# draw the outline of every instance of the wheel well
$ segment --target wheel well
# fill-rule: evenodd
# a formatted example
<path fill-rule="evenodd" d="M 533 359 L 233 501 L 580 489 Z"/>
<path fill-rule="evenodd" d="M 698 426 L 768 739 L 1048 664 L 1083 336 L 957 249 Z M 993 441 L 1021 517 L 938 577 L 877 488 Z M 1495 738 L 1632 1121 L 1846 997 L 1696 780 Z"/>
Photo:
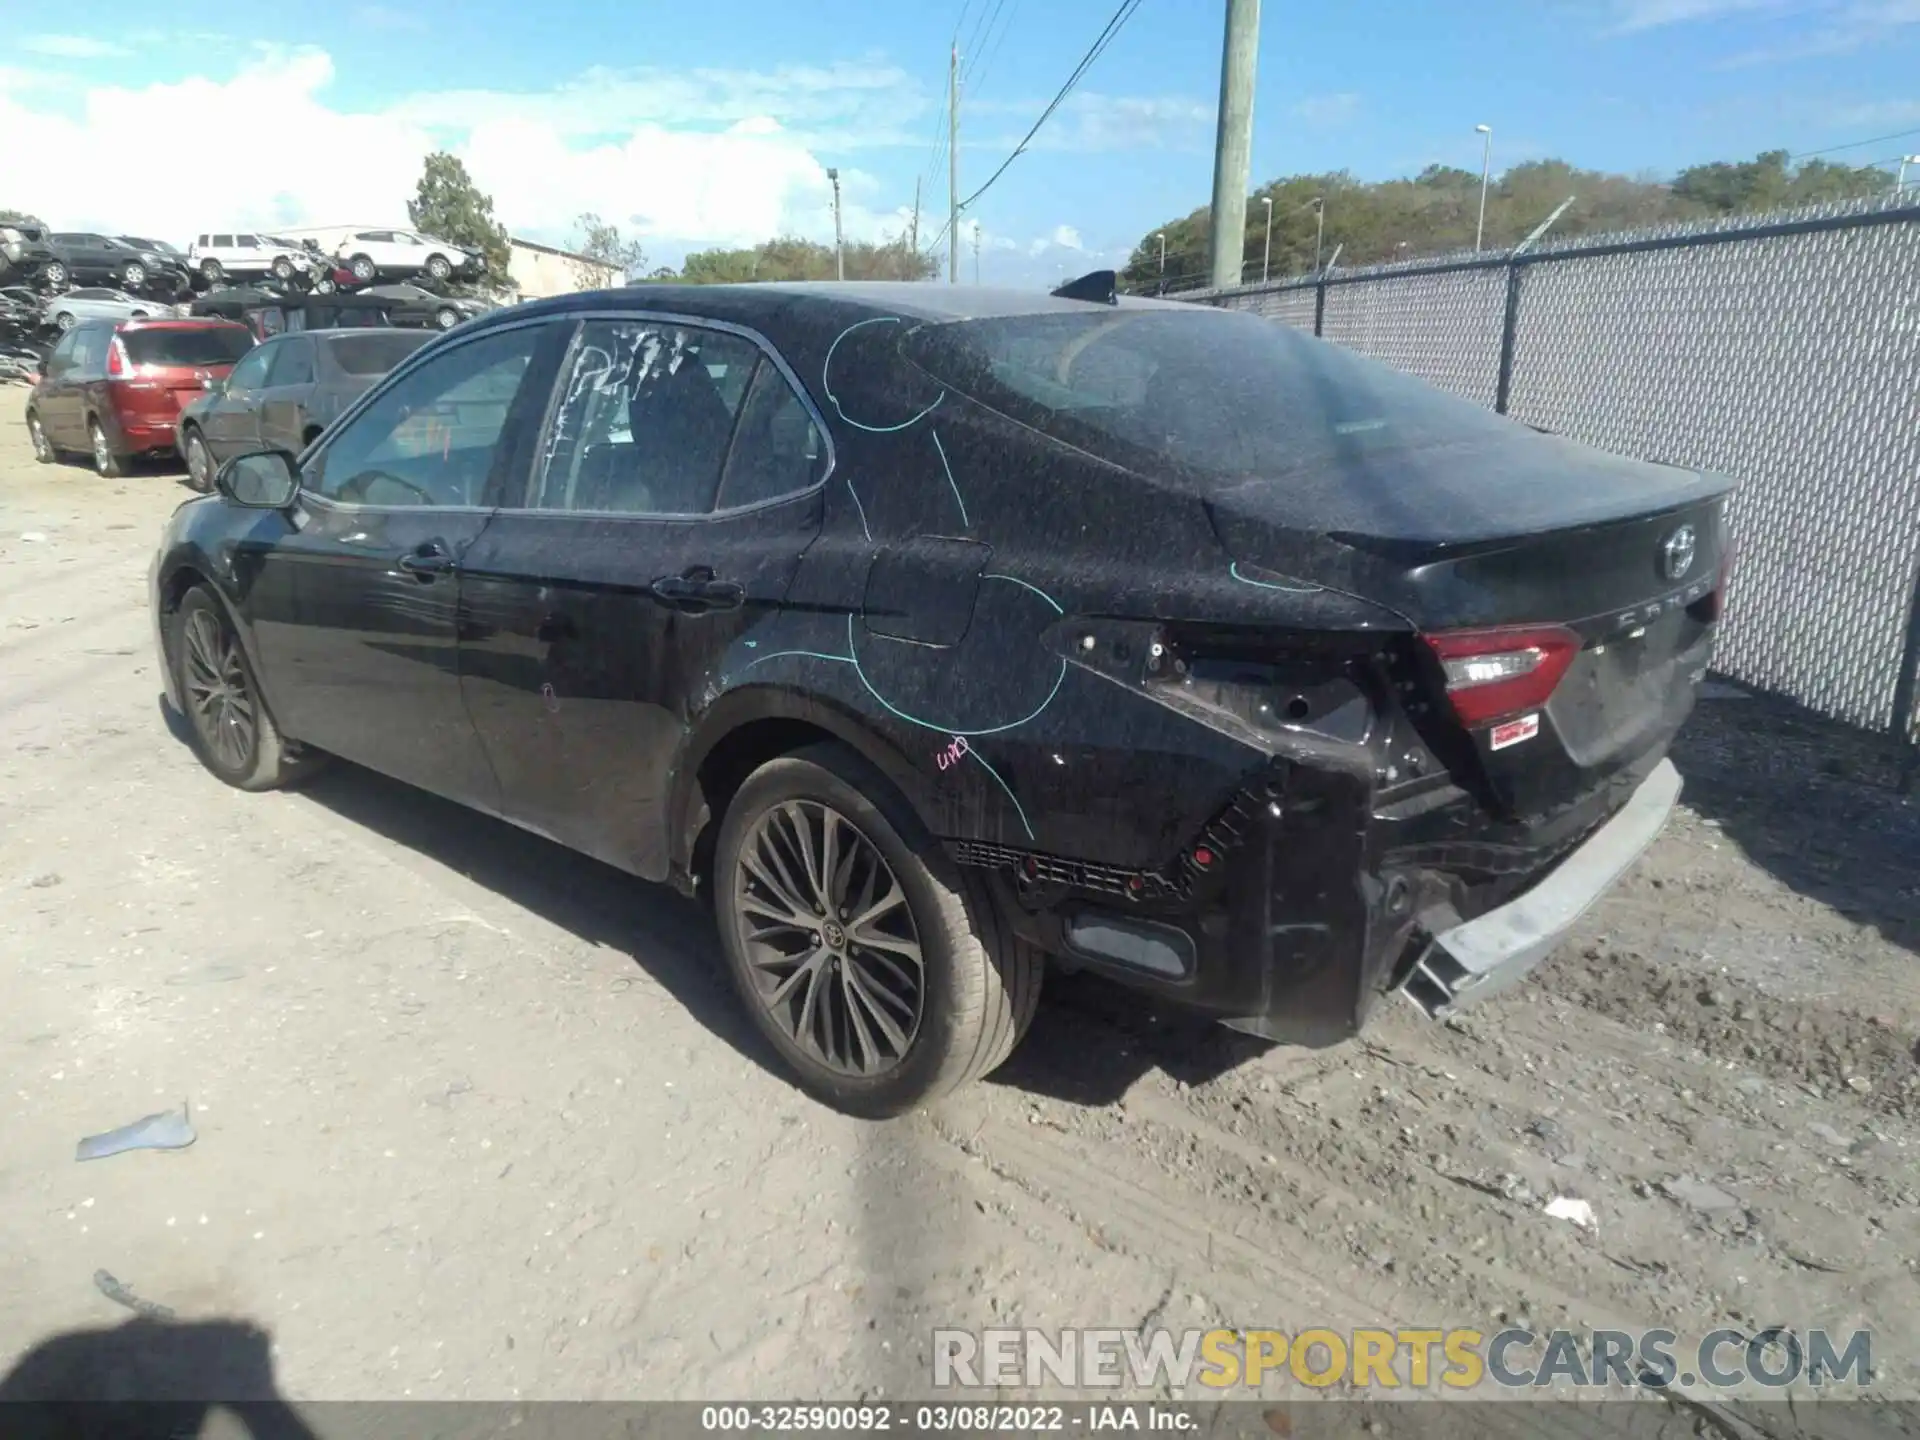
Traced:
<path fill-rule="evenodd" d="M 169 576 L 160 594 L 161 616 L 170 616 L 176 612 L 188 592 L 197 586 L 209 584 L 205 578 L 190 565 L 183 565 Z M 172 626 L 162 623 L 159 628 L 167 663 L 171 665 Z"/>
<path fill-rule="evenodd" d="M 696 793 L 685 822 L 701 827 L 690 848 L 689 873 L 698 895 L 711 893 L 712 861 L 720 824 L 736 793 L 753 772 L 768 761 L 818 743 L 838 741 L 832 732 L 804 721 L 779 717 L 754 720 L 727 733 L 707 754 L 698 767 Z"/>

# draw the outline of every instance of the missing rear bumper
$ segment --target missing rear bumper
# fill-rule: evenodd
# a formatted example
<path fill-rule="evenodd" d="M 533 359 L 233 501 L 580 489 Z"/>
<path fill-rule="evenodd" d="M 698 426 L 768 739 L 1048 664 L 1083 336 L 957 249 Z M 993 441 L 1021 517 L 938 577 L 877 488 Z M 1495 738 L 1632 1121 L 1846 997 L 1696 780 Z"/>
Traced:
<path fill-rule="evenodd" d="M 1664 826 L 1682 787 L 1681 778 L 1670 760 L 1663 760 L 1645 779 L 1625 806 L 1538 884 L 1514 900 L 1472 920 L 1437 932 L 1410 972 L 1400 992 L 1431 1018 L 1440 1019 L 1467 1005 L 1477 1003 L 1517 982 L 1548 956 L 1583 915 L 1648 848 Z"/>

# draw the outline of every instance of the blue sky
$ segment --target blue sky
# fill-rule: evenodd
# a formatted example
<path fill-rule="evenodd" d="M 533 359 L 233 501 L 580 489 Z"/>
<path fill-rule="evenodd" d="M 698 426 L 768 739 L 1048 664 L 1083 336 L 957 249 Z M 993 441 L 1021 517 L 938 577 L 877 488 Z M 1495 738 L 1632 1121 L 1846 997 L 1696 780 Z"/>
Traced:
<path fill-rule="evenodd" d="M 101 225 L 183 239 L 206 227 L 400 220 L 424 149 L 443 144 L 461 152 L 514 231 L 564 244 L 576 215 L 590 208 L 639 234 L 656 261 L 785 229 L 831 236 L 825 166 L 841 169 L 850 232 L 871 237 L 902 229 L 920 176 L 929 237 L 944 219 L 946 167 L 939 140 L 948 47 L 958 30 L 970 72 L 962 103 L 961 186 L 970 191 L 1003 159 L 1110 16 L 1114 0 L 732 0 L 703 6 L 634 0 L 345 0 L 328 7 L 243 7 L 172 23 L 147 6 L 105 1 L 65 14 L 0 0 L 0 132 L 19 142 L 0 166 L 0 203 L 31 207 L 62 225 Z M 1253 178 L 1340 167 L 1374 179 L 1441 162 L 1478 168 L 1477 122 L 1495 127 L 1494 167 L 1546 155 L 1613 170 L 1669 172 L 1700 159 L 1745 157 L 1767 147 L 1802 153 L 1920 126 L 1920 0 L 1482 0 L 1475 4 L 1269 4 L 1260 55 Z M 1207 199 L 1224 7 L 1216 0 L 1147 0 L 1034 145 L 976 205 L 984 279 L 1030 283 L 1119 258 L 1145 230 Z M 129 134 L 177 134 L 150 167 L 127 165 Z M 1837 153 L 1863 163 L 1920 149 L 1916 135 Z M 179 158 L 192 152 L 220 182 L 181 188 Z"/>

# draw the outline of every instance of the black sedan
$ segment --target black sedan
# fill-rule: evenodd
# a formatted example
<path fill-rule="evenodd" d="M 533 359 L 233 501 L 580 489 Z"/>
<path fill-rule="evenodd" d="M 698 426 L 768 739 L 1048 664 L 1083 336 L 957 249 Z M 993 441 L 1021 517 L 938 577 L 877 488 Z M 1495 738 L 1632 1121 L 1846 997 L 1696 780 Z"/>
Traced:
<path fill-rule="evenodd" d="M 711 898 L 727 971 L 767 1040 L 814 1095 L 857 1114 L 891 1114 L 994 1069 L 1029 1025 L 1046 963 L 1089 969 L 1267 1038 L 1319 1045 L 1353 1034 L 1389 993 L 1441 1016 L 1524 975 L 1660 831 L 1680 785 L 1666 752 L 1707 665 L 1725 590 L 1727 481 L 1616 457 L 1528 429 L 1278 323 L 1197 306 L 1113 297 L 1110 273 L 1045 295 L 931 285 L 644 287 L 536 302 L 487 315 L 415 354 L 301 455 L 240 456 L 170 521 L 152 571 L 152 602 L 168 689 L 208 770 L 243 790 L 286 785 L 336 755 L 535 831 L 642 877 Z"/>
<path fill-rule="evenodd" d="M 371 386 L 433 337 L 427 332 L 377 328 L 302 331 L 280 335 L 261 344 L 238 363 L 224 380 L 211 382 L 205 393 L 182 410 L 176 427 L 177 445 L 186 463 L 191 486 L 210 491 L 218 463 L 239 454 L 275 448 L 297 456 Z"/>
<path fill-rule="evenodd" d="M 491 309 L 487 303 L 476 299 L 443 295 L 422 286 L 406 283 L 367 285 L 356 292 L 358 296 L 388 303 L 391 322 L 397 326 L 427 327 L 444 330 L 452 328 Z"/>

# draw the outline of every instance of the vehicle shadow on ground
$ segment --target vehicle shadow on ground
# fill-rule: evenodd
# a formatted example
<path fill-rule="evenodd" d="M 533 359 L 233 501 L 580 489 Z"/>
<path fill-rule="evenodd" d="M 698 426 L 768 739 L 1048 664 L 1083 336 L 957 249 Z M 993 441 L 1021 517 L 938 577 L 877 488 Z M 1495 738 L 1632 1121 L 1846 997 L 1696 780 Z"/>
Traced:
<path fill-rule="evenodd" d="M 1684 803 L 1714 824 L 1755 864 L 1795 891 L 1878 930 L 1890 942 L 1920 953 L 1920 801 L 1898 794 L 1902 755 L 1892 742 L 1819 717 L 1801 707 L 1770 697 L 1721 695 L 1731 687 L 1719 686 L 1698 704 L 1672 755 L 1685 780 Z"/>
<path fill-rule="evenodd" d="M 694 1019 L 786 1084 L 792 1078 L 745 1014 L 727 979 L 711 916 L 664 885 L 648 883 L 548 840 L 349 763 L 337 761 L 298 792 L 335 813 L 456 871 L 583 940 L 620 950 L 669 991 Z M 1051 1098 L 1091 1106 L 1111 1105 L 1155 1068 L 1181 1083 L 1200 1085 L 1274 1048 L 1268 1043 L 1158 1004 L 1096 975 L 1049 973 L 1038 1013 L 1025 1042 L 991 1080 Z M 159 703 L 166 726 L 183 745 L 192 745 L 188 721 L 162 698 Z"/>
<path fill-rule="evenodd" d="M 70 1331 L 46 1340 L 26 1353 L 0 1381 L 0 1430 L 12 1440 L 167 1440 L 203 1435 L 213 1414 L 224 1412 L 231 1420 L 216 1433 L 256 1440 L 315 1440 L 315 1433 L 277 1391 L 269 1333 L 242 1320 L 176 1322 L 137 1318 L 116 1327 Z"/>

